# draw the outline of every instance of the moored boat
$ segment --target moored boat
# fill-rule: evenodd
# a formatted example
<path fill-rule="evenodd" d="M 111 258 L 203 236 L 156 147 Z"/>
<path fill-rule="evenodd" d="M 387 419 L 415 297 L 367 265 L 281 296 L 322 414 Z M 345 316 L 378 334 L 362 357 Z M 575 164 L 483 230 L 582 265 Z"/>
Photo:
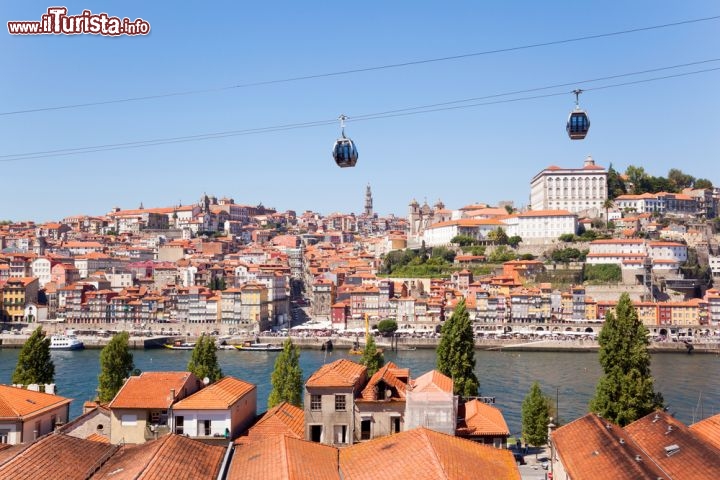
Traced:
<path fill-rule="evenodd" d="M 80 350 L 84 348 L 83 342 L 78 339 L 73 330 L 66 330 L 65 334 L 58 334 L 50 336 L 50 350 Z"/>
<path fill-rule="evenodd" d="M 177 340 L 171 344 L 166 344 L 164 345 L 166 348 L 180 350 L 193 350 L 195 346 L 195 343 L 180 341 L 182 340 Z"/>
<path fill-rule="evenodd" d="M 276 345 L 268 343 L 264 343 L 248 341 L 244 341 L 242 345 L 235 346 L 238 350 L 249 351 L 270 351 L 268 352 L 277 351 L 283 351 L 283 345 Z"/>

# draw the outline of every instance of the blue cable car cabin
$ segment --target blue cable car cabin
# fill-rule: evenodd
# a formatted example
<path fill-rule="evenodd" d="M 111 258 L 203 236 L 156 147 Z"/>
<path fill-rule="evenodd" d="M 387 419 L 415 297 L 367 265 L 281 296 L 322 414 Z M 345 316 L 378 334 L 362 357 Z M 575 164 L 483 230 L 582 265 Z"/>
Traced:
<path fill-rule="evenodd" d="M 337 140 L 333 148 L 333 157 L 337 165 L 342 168 L 351 167 L 355 167 L 358 157 L 358 152 L 354 142 L 343 135 L 343 137 Z"/>
<path fill-rule="evenodd" d="M 586 112 L 584 110 L 576 109 L 570 115 L 568 119 L 566 129 L 571 140 L 581 140 L 585 138 L 590 127 L 590 122 Z"/>

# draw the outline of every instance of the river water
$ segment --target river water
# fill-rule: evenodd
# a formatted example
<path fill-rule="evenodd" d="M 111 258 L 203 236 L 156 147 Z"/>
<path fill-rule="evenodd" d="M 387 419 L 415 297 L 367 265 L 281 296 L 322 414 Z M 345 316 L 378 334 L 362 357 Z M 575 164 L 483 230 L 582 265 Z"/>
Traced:
<path fill-rule="evenodd" d="M 597 352 L 497 352 L 476 350 L 476 359 L 481 395 L 496 397 L 496 406 L 501 408 L 512 434 L 520 433 L 521 427 L 521 404 L 533 381 L 539 380 L 543 393 L 558 401 L 560 419 L 566 423 L 585 414 L 600 374 Z M 688 425 L 701 418 L 720 413 L 720 355 L 660 353 L 652 355 L 652 372 L 655 378 L 656 390 L 662 392 L 671 412 L 681 421 Z M 52 355 L 55 365 L 58 394 L 75 400 L 71 405 L 71 419 L 79 415 L 84 401 L 93 399 L 96 393 L 100 350 L 53 351 Z M 258 385 L 258 412 L 265 411 L 270 388 L 270 377 L 277 353 L 259 352 L 218 351 L 217 355 L 224 373 Z M 191 351 L 153 350 L 132 350 L 136 367 L 143 371 L 178 371 L 186 369 Z M 412 351 L 386 352 L 386 359 L 410 370 L 411 376 L 415 378 L 435 367 L 435 350 Z M 328 354 L 315 350 L 301 350 L 300 363 L 305 379 L 323 364 L 340 358 L 359 359 L 343 350 Z M 19 349 L 0 349 L 0 383 L 9 384 L 17 361 Z"/>

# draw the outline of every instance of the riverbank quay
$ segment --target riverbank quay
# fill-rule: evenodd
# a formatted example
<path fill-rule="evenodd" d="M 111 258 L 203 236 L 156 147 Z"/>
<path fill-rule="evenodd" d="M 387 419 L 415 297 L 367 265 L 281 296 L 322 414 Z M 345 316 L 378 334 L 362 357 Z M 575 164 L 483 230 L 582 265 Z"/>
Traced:
<path fill-rule="evenodd" d="M 475 338 L 475 348 L 479 350 L 496 351 L 539 352 L 592 352 L 600 350 L 598 342 L 593 339 L 567 339 L 563 340 L 551 339 L 498 339 Z M 720 340 L 713 338 L 705 342 L 699 341 L 692 343 L 692 351 L 686 343 L 667 341 L 650 343 L 649 348 L 650 353 L 691 353 L 720 355 Z M 293 341 L 300 349 L 322 350 L 329 340 L 334 349 L 349 350 L 354 346 L 357 338 L 337 335 L 324 336 L 316 335 L 291 335 Z M 430 338 L 400 337 L 396 338 L 378 336 L 376 340 L 377 347 L 386 350 L 408 351 L 422 349 L 433 350 L 437 348 L 440 340 L 439 336 Z M 130 336 L 129 341 L 130 349 L 148 349 L 161 348 L 178 340 L 193 343 L 200 337 L 173 335 L 171 336 Z M 240 345 L 249 340 L 257 340 L 261 342 L 280 345 L 287 337 L 283 335 L 244 335 L 217 337 L 219 342 L 228 345 Z M 86 349 L 102 349 L 112 339 L 111 335 L 81 335 L 77 336 L 84 344 Z M 0 348 L 21 348 L 30 336 L 26 334 L 14 334 L 2 333 L 0 337 Z M 360 342 L 361 348 L 364 344 L 364 337 Z"/>

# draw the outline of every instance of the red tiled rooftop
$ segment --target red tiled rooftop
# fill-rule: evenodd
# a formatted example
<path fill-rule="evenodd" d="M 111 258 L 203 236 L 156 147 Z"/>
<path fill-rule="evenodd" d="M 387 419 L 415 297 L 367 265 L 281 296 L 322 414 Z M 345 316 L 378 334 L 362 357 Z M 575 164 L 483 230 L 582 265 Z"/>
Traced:
<path fill-rule="evenodd" d="M 235 447 L 228 474 L 226 480 L 259 480 L 272 479 L 303 480 L 307 479 L 320 480 L 340 480 L 338 465 L 338 450 L 333 447 L 286 436 L 275 436 L 266 439 Z M 343 479 L 349 480 L 347 476 Z"/>
<path fill-rule="evenodd" d="M 366 367 L 357 363 L 345 359 L 341 359 L 329 364 L 324 365 L 312 374 L 305 386 L 312 387 L 337 387 L 335 386 L 349 387 L 353 386 L 357 383 L 361 376 L 365 376 Z"/>
<path fill-rule="evenodd" d="M 634 444 L 627 433 L 621 428 L 602 419 L 595 414 L 590 413 L 557 429 L 551 436 L 558 456 L 570 478 L 577 479 L 654 479 L 664 477 L 664 473 Z M 636 455 L 640 455 L 646 461 L 636 461 Z"/>
<path fill-rule="evenodd" d="M 429 393 L 434 392 L 453 393 L 453 380 L 436 370 L 432 370 L 424 374 L 411 382 L 412 386 L 412 392 L 416 393 L 421 392 Z"/>
<path fill-rule="evenodd" d="M 720 450 L 720 414 L 718 414 L 698 422 L 690 426 L 690 430 L 702 438 L 707 442 Z"/>
<path fill-rule="evenodd" d="M 147 408 L 168 409 L 182 392 L 181 390 L 188 381 L 197 380 L 191 372 L 144 372 L 139 376 L 132 376 L 127 380 L 114 399 L 109 403 L 109 408 Z M 175 394 L 174 399 L 172 395 L 173 389 Z"/>
<path fill-rule="evenodd" d="M 16 480 L 58 479 L 69 480 L 86 480 L 100 464 L 117 450 L 117 446 L 82 439 L 60 434 L 49 434 L 29 446 L 0 467 L 0 478 Z"/>
<path fill-rule="evenodd" d="M 230 376 L 227 376 L 178 402 L 172 407 L 176 410 L 185 410 L 189 409 L 198 410 L 223 410 L 229 408 L 243 397 L 256 389 L 255 385 L 235 378 Z"/>
<path fill-rule="evenodd" d="M 282 402 L 264 413 L 249 430 L 246 435 L 238 438 L 235 442 L 237 444 L 249 443 L 253 441 L 262 440 L 273 436 L 286 435 L 300 439 L 304 439 L 304 412 L 302 408 L 293 405 L 286 402 Z"/>
<path fill-rule="evenodd" d="M 69 404 L 72 400 L 64 397 L 38 392 L 32 391 L 22 388 L 4 385 L 0 385 L 0 419 L 7 419 L 16 420 L 20 417 L 26 417 L 59 407 L 65 404 Z"/>
<path fill-rule="evenodd" d="M 389 479 L 440 480 L 444 479 L 463 480 L 475 480 L 479 478 L 496 479 L 521 479 L 520 473 L 510 450 L 498 449 L 460 438 L 440 433 L 423 428 L 419 428 L 358 444 L 340 450 L 340 467 L 344 479 L 349 480 L 374 478 L 378 476 Z M 381 475 L 378 469 L 380 465 L 385 466 Z"/>
<path fill-rule="evenodd" d="M 502 413 L 499 409 L 475 399 L 465 403 L 464 407 L 465 409 L 464 424 L 458 430 L 458 434 L 464 436 L 481 436 L 479 435 L 509 436 L 509 429 Z"/>

